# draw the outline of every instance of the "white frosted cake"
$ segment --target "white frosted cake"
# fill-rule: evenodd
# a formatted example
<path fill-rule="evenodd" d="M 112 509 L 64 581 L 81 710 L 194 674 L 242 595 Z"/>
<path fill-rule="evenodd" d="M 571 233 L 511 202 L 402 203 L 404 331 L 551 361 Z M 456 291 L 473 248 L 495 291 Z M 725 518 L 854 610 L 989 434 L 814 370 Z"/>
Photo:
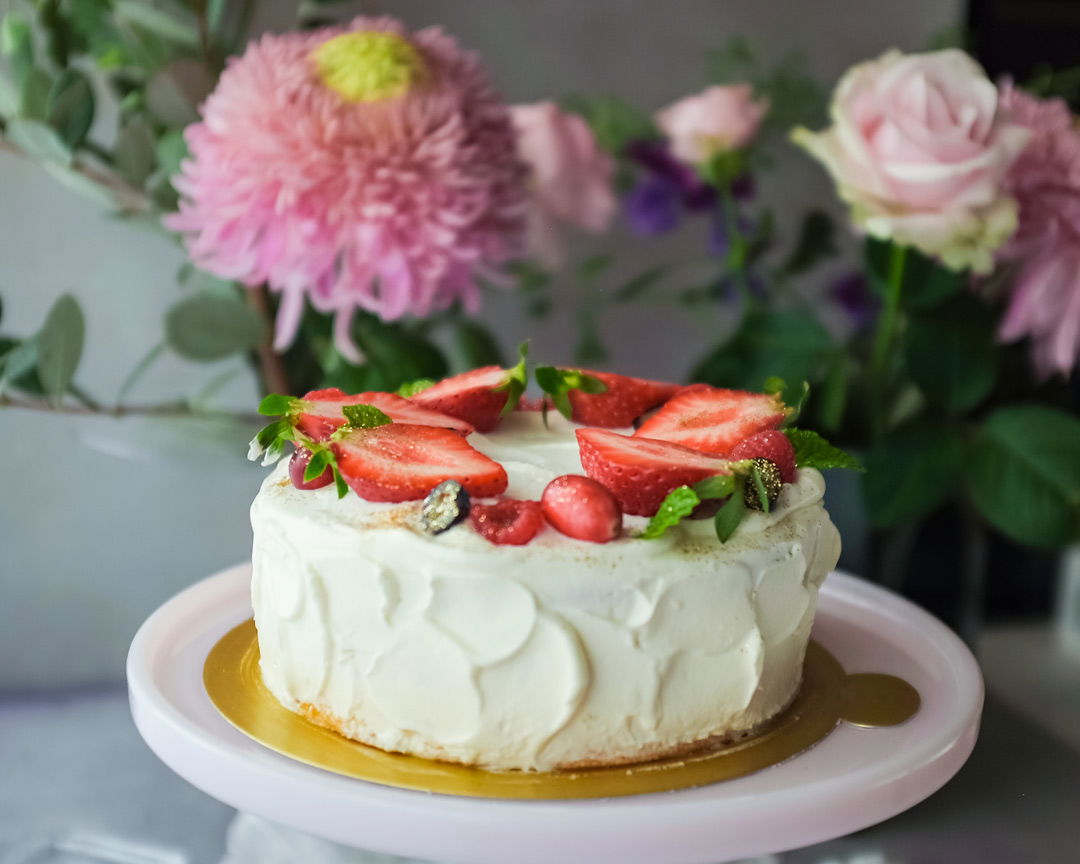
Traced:
<path fill-rule="evenodd" d="M 499 545 L 482 536 L 468 519 L 436 534 L 424 529 L 421 500 L 371 501 L 350 493 L 339 499 L 333 483 L 314 489 L 296 488 L 284 462 L 264 481 L 250 512 L 254 535 L 252 597 L 265 684 L 283 705 L 348 737 L 383 749 L 501 770 L 541 770 L 627 763 L 687 752 L 747 735 L 786 708 L 798 691 L 819 587 L 839 557 L 839 537 L 822 504 L 824 480 L 813 468 L 799 468 L 765 512 L 748 512 L 723 545 L 711 519 L 683 519 L 656 539 L 641 539 L 648 515 L 627 515 L 606 543 L 575 538 L 545 522 L 524 545 Z M 538 502 L 554 477 L 597 473 L 583 463 L 577 425 L 552 412 L 546 423 L 538 411 L 514 411 L 489 433 L 473 432 L 463 440 L 506 470 L 506 489 L 493 498 Z M 602 433 L 634 443 L 633 428 Z M 334 445 L 344 475 L 345 451 Z M 642 509 L 627 497 L 622 509 Z"/>

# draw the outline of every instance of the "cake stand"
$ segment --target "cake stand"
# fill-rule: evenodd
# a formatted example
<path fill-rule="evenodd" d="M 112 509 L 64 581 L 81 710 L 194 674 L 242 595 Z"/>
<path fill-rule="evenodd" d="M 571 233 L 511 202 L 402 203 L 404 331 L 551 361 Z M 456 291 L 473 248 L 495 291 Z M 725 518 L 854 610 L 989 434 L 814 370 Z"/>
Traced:
<path fill-rule="evenodd" d="M 168 601 L 143 624 L 132 642 L 126 667 L 134 722 L 148 745 L 171 769 L 197 787 L 231 806 L 345 845 L 411 857 L 469 864 L 607 864 L 706 864 L 787 850 L 841 836 L 894 816 L 934 793 L 960 769 L 976 743 L 984 689 L 976 661 L 960 640 L 937 619 L 894 594 L 843 573 L 831 573 L 822 589 L 813 636 L 851 672 L 882 672 L 902 677 L 918 689 L 923 703 L 914 718 L 896 727 L 865 729 L 842 724 L 816 746 L 779 765 L 739 779 L 681 791 L 605 799 L 516 801 L 446 796 L 380 786 L 313 768 L 266 749 L 236 730 L 218 714 L 203 688 L 202 671 L 207 652 L 225 632 L 250 616 L 250 565 L 241 565 L 199 582 Z"/>

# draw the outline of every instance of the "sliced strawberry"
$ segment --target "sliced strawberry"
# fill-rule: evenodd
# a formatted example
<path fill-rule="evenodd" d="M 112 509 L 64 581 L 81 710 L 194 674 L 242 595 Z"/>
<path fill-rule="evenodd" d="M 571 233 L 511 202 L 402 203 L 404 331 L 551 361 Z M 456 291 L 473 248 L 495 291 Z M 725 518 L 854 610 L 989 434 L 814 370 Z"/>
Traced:
<path fill-rule="evenodd" d="M 592 478 L 579 475 L 562 475 L 551 481 L 545 488 L 541 497 L 541 505 L 547 521 L 561 533 L 574 538 L 597 543 L 605 543 L 618 537 L 622 528 L 622 508 L 615 496 L 608 488 Z"/>
<path fill-rule="evenodd" d="M 544 518 L 540 503 L 535 501 L 506 498 L 491 504 L 474 504 L 470 511 L 470 520 L 475 530 L 493 544 L 502 545 L 525 545 L 537 534 L 544 524 Z"/>
<path fill-rule="evenodd" d="M 696 387 L 679 394 L 666 403 L 657 413 L 642 424 L 634 435 L 668 441 L 711 454 L 727 456 L 740 441 L 760 431 L 777 428 L 787 416 L 787 409 L 776 395 L 715 388 L 700 388 Z"/>
<path fill-rule="evenodd" d="M 332 445 L 340 471 L 346 482 L 358 495 L 370 501 L 395 502 L 424 498 L 434 487 L 448 479 L 456 479 L 474 497 L 490 497 L 504 492 L 509 479 L 503 467 L 471 446 L 464 437 L 450 430 L 431 426 L 394 423 L 368 429 L 354 429 Z"/>
<path fill-rule="evenodd" d="M 609 427 L 629 427 L 636 419 L 647 411 L 668 400 L 680 390 L 680 385 L 602 372 L 579 370 L 586 374 L 598 378 L 608 387 L 603 393 L 591 394 L 574 388 L 567 393 L 572 409 L 572 419 L 576 422 L 591 426 Z"/>
<path fill-rule="evenodd" d="M 306 411 L 299 416 L 298 425 L 303 433 L 316 440 L 324 440 L 346 421 L 341 408 L 346 405 L 363 404 L 374 405 L 386 414 L 396 423 L 404 423 L 453 429 L 464 436 L 475 430 L 472 426 L 458 418 L 423 407 L 406 398 L 391 393 L 379 392 L 369 392 L 350 395 L 336 388 L 308 392 L 303 398 L 309 404 Z"/>
<path fill-rule="evenodd" d="M 600 482 L 613 493 L 627 514 L 651 516 L 658 510 L 665 496 L 679 486 L 692 484 L 714 475 L 731 473 L 728 462 L 676 444 L 636 436 L 627 436 L 600 429 L 586 428 L 577 430 L 581 463 L 587 475 Z"/>
<path fill-rule="evenodd" d="M 796 478 L 796 468 L 794 448 L 786 435 L 781 430 L 766 430 L 750 436 L 735 446 L 731 453 L 731 460 L 740 460 L 758 458 L 764 458 L 774 463 L 779 469 L 781 478 L 784 483 L 794 483 Z"/>
<path fill-rule="evenodd" d="M 507 400 L 507 391 L 494 389 L 507 382 L 508 371 L 498 366 L 487 366 L 448 378 L 414 395 L 410 399 L 420 405 L 459 418 L 471 424 L 477 431 L 486 432 L 492 430 L 497 425 Z"/>

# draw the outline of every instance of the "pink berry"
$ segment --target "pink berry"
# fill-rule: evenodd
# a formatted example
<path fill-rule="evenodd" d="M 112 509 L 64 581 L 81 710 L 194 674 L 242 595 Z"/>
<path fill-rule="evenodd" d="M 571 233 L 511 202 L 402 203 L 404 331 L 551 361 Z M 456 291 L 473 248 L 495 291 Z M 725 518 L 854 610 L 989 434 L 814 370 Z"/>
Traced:
<path fill-rule="evenodd" d="M 731 461 L 758 458 L 764 458 L 776 464 L 780 472 L 781 480 L 785 483 L 794 483 L 796 478 L 795 454 L 789 439 L 781 430 L 766 430 L 747 437 L 734 447 L 730 455 Z"/>
<path fill-rule="evenodd" d="M 293 484 L 297 489 L 306 490 L 317 489 L 328 485 L 333 482 L 333 471 L 328 467 L 318 477 L 310 481 L 304 481 L 304 474 L 313 453 L 304 447 L 300 447 L 293 453 L 289 463 L 289 473 Z"/>
<path fill-rule="evenodd" d="M 562 475 L 549 482 L 542 495 L 541 504 L 546 520 L 560 532 L 576 539 L 599 543 L 604 543 L 613 540 L 621 534 L 623 513 L 619 501 L 609 489 L 597 481 L 583 475 Z"/>
<path fill-rule="evenodd" d="M 491 543 L 499 545 L 526 545 L 543 527 L 544 519 L 540 503 L 535 501 L 504 498 L 492 504 L 474 504 L 470 511 L 470 520 L 475 530 Z"/>

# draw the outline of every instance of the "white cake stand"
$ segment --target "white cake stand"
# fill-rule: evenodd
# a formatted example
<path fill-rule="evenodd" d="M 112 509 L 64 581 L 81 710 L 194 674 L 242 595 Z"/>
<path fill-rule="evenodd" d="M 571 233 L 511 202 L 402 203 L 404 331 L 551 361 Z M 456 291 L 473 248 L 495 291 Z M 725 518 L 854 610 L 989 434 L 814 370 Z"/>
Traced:
<path fill-rule="evenodd" d="M 398 855 L 471 864 L 606 864 L 705 864 L 796 848 L 847 834 L 898 814 L 935 792 L 959 770 L 975 744 L 983 700 L 983 682 L 974 658 L 958 638 L 935 618 L 894 594 L 842 573 L 831 573 L 822 592 L 813 635 L 850 671 L 897 674 L 915 686 L 923 697 L 919 714 L 898 727 L 867 729 L 842 725 L 811 749 L 782 764 L 736 780 L 675 792 L 597 800 L 509 801 L 435 795 L 380 786 L 312 768 L 262 747 L 229 725 L 210 703 L 202 684 L 203 663 L 210 648 L 227 630 L 249 617 L 249 565 L 241 565 L 198 583 L 162 605 L 141 627 L 130 648 L 127 667 L 131 707 L 135 723 L 148 745 L 170 768 L 197 787 L 231 806 L 343 844 Z"/>

